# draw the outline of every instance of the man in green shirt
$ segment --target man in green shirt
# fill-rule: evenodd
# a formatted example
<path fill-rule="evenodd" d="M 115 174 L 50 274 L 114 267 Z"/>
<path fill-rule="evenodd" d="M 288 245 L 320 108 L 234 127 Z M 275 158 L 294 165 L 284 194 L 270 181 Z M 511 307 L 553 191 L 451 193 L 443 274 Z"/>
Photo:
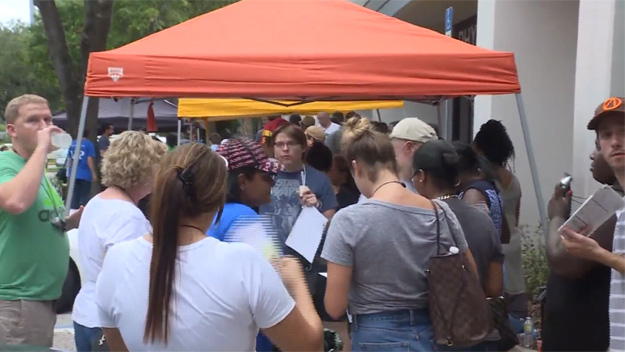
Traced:
<path fill-rule="evenodd" d="M 62 221 L 64 206 L 62 200 L 48 179 L 44 176 L 48 153 L 55 149 L 51 143 L 51 134 L 64 132 L 52 124 L 52 117 L 46 99 L 35 95 L 23 95 L 12 100 L 6 107 L 5 116 L 8 133 L 11 137 L 13 150 L 0 153 L 0 345 L 17 344 L 52 346 L 56 314 L 53 302 L 60 297 L 69 262 L 69 246 L 65 231 L 78 225 L 81 211 Z"/>

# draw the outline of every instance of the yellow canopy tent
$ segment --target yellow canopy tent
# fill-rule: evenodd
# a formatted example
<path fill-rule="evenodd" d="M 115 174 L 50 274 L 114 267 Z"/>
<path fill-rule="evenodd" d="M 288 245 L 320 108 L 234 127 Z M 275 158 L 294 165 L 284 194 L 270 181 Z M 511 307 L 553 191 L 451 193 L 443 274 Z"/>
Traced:
<path fill-rule="evenodd" d="M 304 103 L 291 101 L 266 102 L 248 99 L 207 99 L 181 98 L 178 103 L 178 116 L 181 118 L 201 118 L 210 121 L 219 121 L 276 114 L 298 113 L 301 114 L 315 114 L 319 112 L 324 111 L 331 113 L 335 111 L 347 112 L 353 110 L 385 109 L 390 108 L 399 108 L 403 107 L 403 101 L 317 101 Z"/>

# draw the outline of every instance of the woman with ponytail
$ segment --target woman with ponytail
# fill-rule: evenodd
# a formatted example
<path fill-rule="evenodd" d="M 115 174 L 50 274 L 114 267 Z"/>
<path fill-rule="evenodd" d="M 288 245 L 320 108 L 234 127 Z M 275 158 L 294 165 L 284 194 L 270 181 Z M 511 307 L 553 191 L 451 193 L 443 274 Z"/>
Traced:
<path fill-rule="evenodd" d="M 291 259 L 282 259 L 281 269 L 284 285 L 270 263 L 254 249 L 244 244 L 223 242 L 205 235 L 215 216 L 220 217 L 226 197 L 227 185 L 227 168 L 223 158 L 203 144 L 191 143 L 179 147 L 165 156 L 157 173 L 151 204 L 152 233 L 117 245 L 108 252 L 98 280 L 96 290 L 101 323 L 111 351 L 255 351 L 255 337 L 260 329 L 282 350 L 321 350 L 323 330 L 307 290 L 299 263 Z"/>
<path fill-rule="evenodd" d="M 477 153 L 487 159 L 495 174 L 495 183 L 501 193 L 505 223 L 503 229 L 509 233 L 509 243 L 504 243 L 503 249 L 505 254 L 504 267 L 505 273 L 504 290 L 509 299 L 509 309 L 514 317 L 522 319 L 528 315 L 528 296 L 526 292 L 522 255 L 521 230 L 518 228 L 522 193 L 519 180 L 509 168 L 509 162 L 515 155 L 514 147 L 505 127 L 500 121 L 490 120 L 481 126 L 475 137 L 473 146 Z"/>
<path fill-rule="evenodd" d="M 353 317 L 352 330 L 352 349 L 357 351 L 378 350 L 392 350 L 431 351 L 433 347 L 433 330 L 428 308 L 428 285 L 426 272 L 430 258 L 437 253 L 436 243 L 437 233 L 437 213 L 439 218 L 441 245 L 448 249 L 457 245 L 459 252 L 466 252 L 470 262 L 474 264 L 461 228 L 455 216 L 444 202 L 432 201 L 405 188 L 398 176 L 394 150 L 388 136 L 374 130 L 367 119 L 351 119 L 344 125 L 343 140 L 343 151 L 356 184 L 367 200 L 361 203 L 343 209 L 334 216 L 329 228 L 322 256 L 328 263 L 328 274 L 325 301 L 326 312 L 335 319 L 341 317 L 347 309 Z"/>

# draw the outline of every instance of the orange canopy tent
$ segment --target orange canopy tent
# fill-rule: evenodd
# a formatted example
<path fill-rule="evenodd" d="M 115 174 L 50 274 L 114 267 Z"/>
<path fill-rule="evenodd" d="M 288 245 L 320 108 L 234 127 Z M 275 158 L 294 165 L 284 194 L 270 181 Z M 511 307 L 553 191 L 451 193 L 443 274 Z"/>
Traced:
<path fill-rule="evenodd" d="M 291 100 L 377 100 L 384 99 L 422 101 L 441 96 L 445 97 L 471 95 L 519 93 L 520 89 L 513 54 L 480 48 L 376 12 L 344 0 L 244 0 L 192 19 L 119 48 L 90 54 L 85 92 L 86 96 L 201 97 L 243 97 Z"/>
<path fill-rule="evenodd" d="M 85 96 L 78 137 L 82 136 L 89 97 L 150 97 L 245 98 L 278 103 L 277 100 L 313 101 L 326 100 L 405 100 L 436 103 L 448 97 L 505 94 L 516 94 L 541 216 L 546 224 L 546 214 L 533 153 L 513 54 L 483 49 L 373 11 L 345 0 L 243 0 L 218 10 L 202 15 L 119 48 L 90 54 L 85 89 Z M 69 196 L 74 187 L 70 182 Z M 71 183 L 76 177 L 73 169 Z"/>

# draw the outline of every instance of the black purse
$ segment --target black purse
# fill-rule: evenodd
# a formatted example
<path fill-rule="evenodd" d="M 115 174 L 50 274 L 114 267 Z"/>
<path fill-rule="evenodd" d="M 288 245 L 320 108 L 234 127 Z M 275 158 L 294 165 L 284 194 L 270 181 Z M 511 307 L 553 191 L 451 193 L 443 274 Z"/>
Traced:
<path fill-rule="evenodd" d="M 506 303 L 503 297 L 490 298 L 489 296 L 488 301 L 491 308 L 494 321 L 494 327 L 499 333 L 501 340 L 497 341 L 498 351 L 508 351 L 520 343 L 517 335 L 512 328 L 510 322 Z"/>

